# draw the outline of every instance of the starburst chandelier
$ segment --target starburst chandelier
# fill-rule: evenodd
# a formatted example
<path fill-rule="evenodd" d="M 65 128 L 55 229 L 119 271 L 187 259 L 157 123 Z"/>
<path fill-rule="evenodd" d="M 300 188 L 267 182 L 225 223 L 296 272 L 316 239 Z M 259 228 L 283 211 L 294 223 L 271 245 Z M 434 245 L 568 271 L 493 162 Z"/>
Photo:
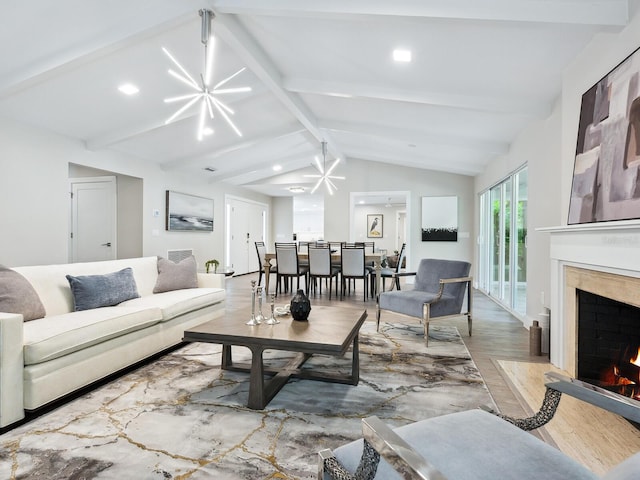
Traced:
<path fill-rule="evenodd" d="M 323 182 L 325 183 L 327 190 L 330 195 L 333 195 L 334 190 L 338 190 L 332 180 L 345 180 L 345 176 L 333 176 L 331 174 L 340 161 L 340 158 L 337 158 L 328 170 L 326 166 L 327 141 L 321 141 L 323 162 L 321 163 L 318 156 L 315 157 L 315 166 L 320 174 L 306 175 L 303 176 L 310 178 L 318 178 L 317 182 L 310 193 L 313 194 Z"/>
<path fill-rule="evenodd" d="M 178 69 L 179 73 L 169 68 L 168 73 L 173 77 L 190 87 L 196 92 L 164 99 L 164 103 L 187 102 L 182 106 L 170 117 L 166 120 L 165 124 L 170 123 L 193 106 L 197 106 L 199 101 L 199 119 L 197 135 L 198 140 L 202 140 L 206 130 L 206 117 L 214 119 L 214 109 L 222 116 L 239 137 L 243 135 L 229 117 L 235 113 L 230 107 L 217 98 L 221 95 L 251 91 L 251 87 L 220 88 L 247 68 L 243 68 L 212 86 L 213 66 L 214 37 L 211 33 L 211 21 L 214 14 L 211 10 L 201 9 L 198 14 L 202 17 L 201 41 L 204 46 L 204 74 L 200 74 L 200 82 L 197 82 L 166 48 L 161 48 Z"/>

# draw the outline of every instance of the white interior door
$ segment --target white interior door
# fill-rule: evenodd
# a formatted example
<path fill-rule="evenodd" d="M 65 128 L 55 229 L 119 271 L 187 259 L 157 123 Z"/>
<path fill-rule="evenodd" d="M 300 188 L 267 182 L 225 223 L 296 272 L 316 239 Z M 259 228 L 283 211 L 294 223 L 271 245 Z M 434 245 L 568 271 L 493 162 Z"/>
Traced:
<path fill-rule="evenodd" d="M 254 272 L 258 270 L 258 261 L 254 242 L 264 240 L 266 227 L 265 222 L 266 206 L 237 199 L 229 199 L 227 211 L 229 216 L 227 238 L 229 257 L 228 263 L 233 267 L 236 274 Z"/>
<path fill-rule="evenodd" d="M 116 258 L 116 184 L 115 177 L 102 177 L 89 179 L 71 179 L 71 262 L 79 262 L 110 260 Z"/>

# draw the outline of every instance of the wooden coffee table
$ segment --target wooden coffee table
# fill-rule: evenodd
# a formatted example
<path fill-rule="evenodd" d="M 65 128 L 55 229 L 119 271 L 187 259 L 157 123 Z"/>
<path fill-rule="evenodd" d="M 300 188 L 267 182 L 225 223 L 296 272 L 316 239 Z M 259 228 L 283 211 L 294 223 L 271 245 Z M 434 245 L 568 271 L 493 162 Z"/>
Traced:
<path fill-rule="evenodd" d="M 334 307 L 314 306 L 307 322 L 294 321 L 290 315 L 278 318 L 281 323 L 274 325 L 261 324 L 256 326 L 249 326 L 244 323 L 250 318 L 250 311 L 244 309 L 226 313 L 225 316 L 199 325 L 184 332 L 183 341 L 223 344 L 221 368 L 226 370 L 250 372 L 248 407 L 252 409 L 263 409 L 291 377 L 355 385 L 359 383 L 359 364 L 358 333 L 367 316 L 367 312 Z M 313 371 L 309 368 L 302 370 L 302 366 L 313 354 L 337 356 L 343 356 L 350 346 L 352 346 L 351 374 Z M 269 349 L 297 352 L 297 355 L 284 366 L 279 368 L 270 368 L 264 365 L 263 352 Z M 249 348 L 252 354 L 251 364 L 233 364 L 231 346 L 243 346 Z M 265 375 L 270 375 L 270 379 L 265 380 Z"/>

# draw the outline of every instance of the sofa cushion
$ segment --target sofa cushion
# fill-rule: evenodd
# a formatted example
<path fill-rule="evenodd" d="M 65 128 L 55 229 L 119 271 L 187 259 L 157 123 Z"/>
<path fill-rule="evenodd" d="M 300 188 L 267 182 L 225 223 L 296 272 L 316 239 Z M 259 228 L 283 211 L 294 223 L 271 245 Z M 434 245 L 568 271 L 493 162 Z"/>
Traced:
<path fill-rule="evenodd" d="M 154 294 L 181 289 L 195 288 L 198 286 L 197 279 L 197 266 L 194 255 L 186 258 L 178 263 L 159 257 L 157 262 L 158 276 L 153 292 Z"/>
<path fill-rule="evenodd" d="M 183 314 L 200 309 L 225 300 L 225 290 L 217 288 L 196 288 L 178 290 L 151 295 L 130 300 L 123 303 L 119 306 L 126 307 L 149 308 L 158 308 L 162 311 L 163 321 L 169 320 Z"/>
<path fill-rule="evenodd" d="M 127 268 L 132 268 L 138 292 L 142 296 L 151 295 L 157 279 L 157 256 L 93 262 L 52 265 L 44 265 L 17 267 L 12 269 L 25 277 L 37 292 L 46 310 L 47 315 L 57 315 L 74 311 L 74 299 L 66 275 L 101 275 Z"/>
<path fill-rule="evenodd" d="M 131 268 L 126 268 L 119 271 L 110 273 L 103 275 L 93 275 L 79 276 L 65 275 L 68 281 L 74 298 L 75 311 L 79 311 L 116 305 L 130 299 L 139 297 L 135 280 L 133 276 L 133 272 Z"/>
<path fill-rule="evenodd" d="M 45 309 L 37 293 L 28 280 L 19 273 L 13 270 L 0 265 L 0 312 L 20 314 L 23 316 L 23 320 L 26 321 L 44 317 L 46 313 Z"/>
<path fill-rule="evenodd" d="M 24 357 L 25 365 L 35 364 L 54 359 L 122 335 L 159 323 L 162 319 L 161 309 L 138 307 L 122 307 L 118 306 L 87 310 L 48 317 L 25 323 L 24 330 Z"/>

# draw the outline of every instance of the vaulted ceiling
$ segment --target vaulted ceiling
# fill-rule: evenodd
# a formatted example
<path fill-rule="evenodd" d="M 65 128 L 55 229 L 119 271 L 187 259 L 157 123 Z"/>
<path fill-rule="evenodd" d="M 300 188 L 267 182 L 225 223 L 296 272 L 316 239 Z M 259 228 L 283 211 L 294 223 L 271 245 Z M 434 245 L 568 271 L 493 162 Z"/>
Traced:
<path fill-rule="evenodd" d="M 311 163 L 325 140 L 328 145 L 327 163 L 340 156 L 346 163 L 352 158 L 471 175 L 481 173 L 488 162 L 507 151 L 512 140 L 532 121 L 547 117 L 561 90 L 562 70 L 598 33 L 617 32 L 628 23 L 628 0 L 390 0 L 179 0 L 33 0 L 0 4 L 0 115 L 83 141 L 89 151 L 112 149 L 161 166 L 166 171 L 193 174 L 248 187 L 270 195 L 289 195 L 288 185 L 314 186 Z M 200 112 L 195 105 L 167 124 L 166 120 L 185 102 L 165 103 L 163 99 L 192 93 L 191 88 L 167 73 L 178 68 L 161 49 L 165 48 L 197 80 L 205 67 L 199 9 L 213 10 L 212 30 L 215 38 L 212 83 L 220 82 L 243 67 L 248 68 L 225 84 L 225 88 L 251 86 L 251 91 L 219 96 L 234 112 L 230 117 L 243 135 L 237 135 L 217 110 L 207 122 L 214 134 L 196 139 Z M 393 62 L 392 51 L 399 48 L 412 51 L 411 63 Z M 117 88 L 128 81 L 141 90 L 133 96 L 123 95 Z"/>

